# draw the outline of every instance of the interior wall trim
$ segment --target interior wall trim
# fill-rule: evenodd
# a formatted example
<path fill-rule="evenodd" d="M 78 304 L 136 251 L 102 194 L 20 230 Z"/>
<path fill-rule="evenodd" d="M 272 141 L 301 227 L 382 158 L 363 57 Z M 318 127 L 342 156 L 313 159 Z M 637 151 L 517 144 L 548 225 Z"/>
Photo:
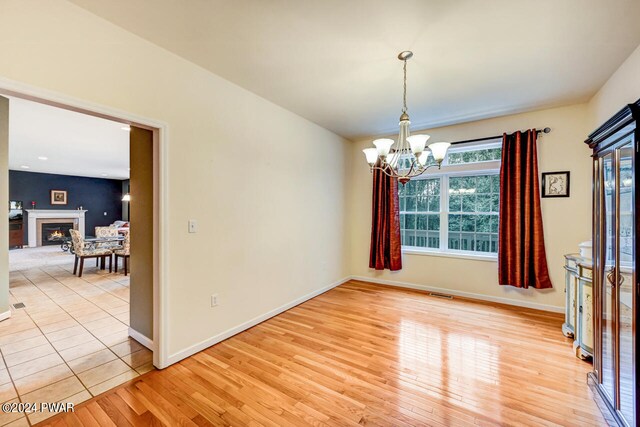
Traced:
<path fill-rule="evenodd" d="M 154 350 L 153 340 L 149 338 L 141 333 L 130 327 L 129 326 L 128 332 L 129 336 L 145 347 L 153 352 Z"/>
<path fill-rule="evenodd" d="M 2 313 L 0 313 L 0 321 L 2 321 L 10 318 L 11 316 L 11 311 L 10 309 Z"/>
<path fill-rule="evenodd" d="M 317 296 L 351 280 L 350 275 L 329 285 L 316 290 L 281 306 L 256 317 L 246 322 L 240 324 L 212 337 L 170 355 L 167 359 L 167 366 L 175 363 L 229 338 L 252 327 L 288 310 Z"/>
<path fill-rule="evenodd" d="M 555 306 L 526 301 L 515 300 L 513 299 L 480 294 L 467 292 L 451 289 L 434 287 L 405 282 L 387 280 L 362 276 L 351 276 L 350 279 L 354 280 L 403 288 L 413 289 L 452 295 L 466 298 L 503 304 L 551 312 L 558 313 L 564 313 L 564 307 Z"/>

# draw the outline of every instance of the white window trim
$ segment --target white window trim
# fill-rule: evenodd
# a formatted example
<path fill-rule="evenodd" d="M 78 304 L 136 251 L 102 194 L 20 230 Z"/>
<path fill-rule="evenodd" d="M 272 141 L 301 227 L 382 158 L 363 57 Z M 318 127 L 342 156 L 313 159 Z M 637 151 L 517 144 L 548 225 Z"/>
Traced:
<path fill-rule="evenodd" d="M 403 254 L 430 256 L 435 256 L 496 262 L 498 258 L 496 253 L 492 253 L 468 251 L 462 251 L 448 248 L 448 224 L 449 204 L 448 189 L 450 176 L 464 176 L 500 174 L 501 161 L 488 161 L 450 165 L 448 165 L 448 155 L 440 168 L 431 168 L 414 180 L 419 180 L 435 178 L 440 178 L 440 211 L 438 212 L 440 219 L 439 241 L 441 246 L 437 249 L 402 245 L 401 250 Z M 448 152 L 462 152 L 474 150 L 482 146 L 482 149 L 499 148 L 501 144 L 500 140 L 485 142 L 472 142 L 459 147 L 451 147 Z M 428 212 L 432 215 L 437 212 Z"/>
<path fill-rule="evenodd" d="M 439 249 L 406 246 L 402 246 L 402 253 L 410 255 L 431 256 L 464 259 L 493 262 L 497 262 L 498 258 L 497 254 L 491 253 L 460 251 L 447 249 L 446 251 Z"/>

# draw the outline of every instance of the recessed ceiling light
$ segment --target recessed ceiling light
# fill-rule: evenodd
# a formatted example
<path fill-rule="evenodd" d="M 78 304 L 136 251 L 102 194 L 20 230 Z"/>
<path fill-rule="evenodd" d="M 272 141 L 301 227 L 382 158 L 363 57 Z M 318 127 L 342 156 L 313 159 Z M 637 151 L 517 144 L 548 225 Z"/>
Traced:
<path fill-rule="evenodd" d="M 30 167 L 26 165 L 22 165 L 21 168 L 24 169 L 29 169 Z"/>
<path fill-rule="evenodd" d="M 44 156 L 39 156 L 38 159 L 40 160 L 44 160 L 42 161 L 47 160 L 48 160 L 48 157 Z"/>
<path fill-rule="evenodd" d="M 104 173 L 102 174 L 101 175 L 101 176 L 106 177 L 109 175 Z"/>
<path fill-rule="evenodd" d="M 129 126 L 124 126 L 120 128 L 123 129 L 121 130 L 128 131 L 128 132 L 132 130 L 131 129 Z"/>

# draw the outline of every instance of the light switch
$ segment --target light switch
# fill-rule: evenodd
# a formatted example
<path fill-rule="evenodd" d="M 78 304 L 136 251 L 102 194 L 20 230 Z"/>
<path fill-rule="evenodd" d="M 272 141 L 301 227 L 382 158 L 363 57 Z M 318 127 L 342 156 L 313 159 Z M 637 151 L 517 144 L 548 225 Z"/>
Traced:
<path fill-rule="evenodd" d="M 197 221 L 192 219 L 188 221 L 188 229 L 189 233 L 196 233 L 197 231 Z"/>

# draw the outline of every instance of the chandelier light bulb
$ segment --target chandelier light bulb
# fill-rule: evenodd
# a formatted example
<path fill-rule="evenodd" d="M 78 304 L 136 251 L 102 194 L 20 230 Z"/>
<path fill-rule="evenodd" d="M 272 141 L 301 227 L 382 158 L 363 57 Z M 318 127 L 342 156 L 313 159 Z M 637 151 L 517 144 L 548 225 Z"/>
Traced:
<path fill-rule="evenodd" d="M 427 149 L 428 150 L 423 151 L 418 157 L 418 161 L 421 166 L 425 166 L 427 164 L 429 156 L 430 156 L 431 152 L 431 151 Z"/>
<path fill-rule="evenodd" d="M 367 163 L 371 166 L 372 166 L 377 162 L 378 156 L 378 150 L 375 148 L 367 148 L 363 150 L 363 151 L 366 157 Z"/>
<path fill-rule="evenodd" d="M 372 142 L 376 146 L 378 154 L 380 157 L 384 158 L 389 154 L 392 144 L 393 146 L 394 141 L 391 139 L 382 138 L 384 139 L 377 139 Z"/>
<path fill-rule="evenodd" d="M 425 134 L 418 134 L 407 137 L 407 141 L 409 142 L 412 153 L 417 157 L 424 151 L 426 143 L 430 136 Z"/>
<path fill-rule="evenodd" d="M 444 159 L 446 155 L 447 151 L 451 144 L 447 142 L 437 142 L 429 145 L 429 147 L 436 162 L 441 163 Z"/>

